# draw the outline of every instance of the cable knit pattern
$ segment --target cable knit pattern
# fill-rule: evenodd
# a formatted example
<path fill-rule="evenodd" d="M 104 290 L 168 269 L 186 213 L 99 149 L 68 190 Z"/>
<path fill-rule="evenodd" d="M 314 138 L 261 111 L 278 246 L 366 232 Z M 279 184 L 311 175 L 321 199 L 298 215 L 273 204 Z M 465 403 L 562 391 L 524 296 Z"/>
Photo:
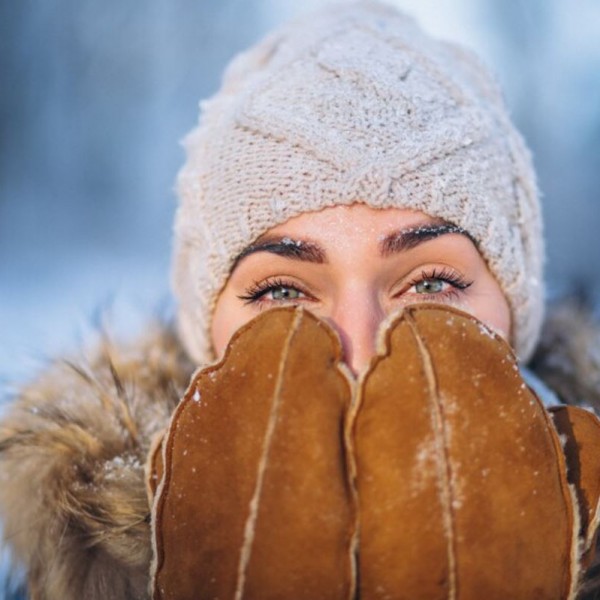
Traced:
<path fill-rule="evenodd" d="M 180 304 L 179 325 L 184 342 L 193 358 L 202 364 L 212 359 L 209 329 L 215 302 L 239 253 L 268 229 L 302 213 L 360 202 L 375 208 L 411 208 L 450 221 L 470 232 L 510 303 L 513 322 L 512 341 L 521 360 L 528 358 L 537 340 L 543 315 L 543 246 L 537 189 L 529 153 L 509 118 L 497 84 L 471 53 L 457 46 L 428 38 L 409 17 L 383 4 L 365 1 L 333 7 L 284 27 L 235 59 L 226 72 L 221 91 L 202 105 L 200 124 L 186 139 L 187 161 L 178 178 L 180 202 L 175 228 L 174 289 Z"/>

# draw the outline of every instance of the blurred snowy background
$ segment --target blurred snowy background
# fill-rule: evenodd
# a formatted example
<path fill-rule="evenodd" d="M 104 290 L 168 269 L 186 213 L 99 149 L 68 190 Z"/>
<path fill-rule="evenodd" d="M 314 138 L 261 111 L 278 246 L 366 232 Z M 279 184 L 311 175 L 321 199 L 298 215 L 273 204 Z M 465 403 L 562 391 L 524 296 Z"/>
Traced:
<path fill-rule="evenodd" d="M 134 332 L 149 314 L 169 307 L 168 275 L 171 221 L 176 202 L 171 185 L 184 156 L 177 141 L 196 123 L 198 101 L 216 91 L 222 69 L 233 54 L 252 43 L 274 25 L 322 4 L 323 0 L 114 0 L 0 0 L 0 381 L 13 383 L 30 373 L 45 357 L 76 348 L 102 312 L 108 312 L 116 330 Z M 430 33 L 461 42 L 475 49 L 495 69 L 506 91 L 513 115 L 534 151 L 544 202 L 549 251 L 547 274 L 554 293 L 577 282 L 592 294 L 599 292 L 600 266 L 600 6 L 599 0 L 396 0 L 396 4 L 415 15 Z"/>

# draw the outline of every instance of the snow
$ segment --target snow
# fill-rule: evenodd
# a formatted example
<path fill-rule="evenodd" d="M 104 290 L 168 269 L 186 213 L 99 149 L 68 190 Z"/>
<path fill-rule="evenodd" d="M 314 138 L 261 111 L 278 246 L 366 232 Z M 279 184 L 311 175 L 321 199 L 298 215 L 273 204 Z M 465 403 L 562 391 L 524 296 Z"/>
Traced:
<path fill-rule="evenodd" d="M 105 478 L 108 480 L 115 480 L 121 478 L 129 471 L 133 470 L 138 471 L 143 470 L 143 466 L 136 456 L 129 454 L 127 455 L 119 455 L 104 463 Z"/>
<path fill-rule="evenodd" d="M 282 244 L 289 246 L 293 246 L 298 247 L 302 246 L 303 241 L 299 240 L 295 240 L 288 237 L 284 237 L 281 241 Z"/>
<path fill-rule="evenodd" d="M 492 329 L 480 322 L 478 324 L 479 330 L 481 334 L 488 337 L 494 340 L 496 336 Z"/>

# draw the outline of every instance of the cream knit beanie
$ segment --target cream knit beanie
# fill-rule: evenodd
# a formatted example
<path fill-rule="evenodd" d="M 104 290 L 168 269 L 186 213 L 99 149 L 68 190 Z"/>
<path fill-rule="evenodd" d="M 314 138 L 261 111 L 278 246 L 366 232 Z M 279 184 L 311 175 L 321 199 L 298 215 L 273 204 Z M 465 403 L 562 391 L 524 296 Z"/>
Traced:
<path fill-rule="evenodd" d="M 177 178 L 180 203 L 176 219 L 173 282 L 179 306 L 178 319 L 182 338 L 192 357 L 201 364 L 213 359 L 209 330 L 216 300 L 227 279 L 233 261 L 245 247 L 270 228 L 302 213 L 359 201 L 375 208 L 397 207 L 414 209 L 445 219 L 467 230 L 478 241 L 479 249 L 510 303 L 513 323 L 512 342 L 521 360 L 529 357 L 537 341 L 543 313 L 543 243 L 535 177 L 527 149 L 509 119 L 497 85 L 473 55 L 458 46 L 430 39 L 406 16 L 384 4 L 366 1 L 335 6 L 279 29 L 230 63 L 220 92 L 202 104 L 200 124 L 186 139 L 187 161 Z"/>

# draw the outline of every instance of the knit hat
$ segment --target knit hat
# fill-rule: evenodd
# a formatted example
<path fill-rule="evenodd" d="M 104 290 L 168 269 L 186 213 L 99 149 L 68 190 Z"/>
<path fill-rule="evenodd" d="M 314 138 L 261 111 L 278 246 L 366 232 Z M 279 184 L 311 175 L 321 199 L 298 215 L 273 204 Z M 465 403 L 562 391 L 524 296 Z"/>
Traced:
<path fill-rule="evenodd" d="M 538 338 L 543 312 L 543 245 L 536 182 L 528 151 L 509 118 L 498 87 L 473 54 L 456 45 L 431 39 L 407 16 L 386 5 L 368 1 L 333 6 L 281 28 L 231 61 L 218 94 L 201 104 L 200 125 L 186 137 L 187 161 L 177 178 L 180 203 L 176 218 L 173 284 L 179 305 L 178 320 L 182 339 L 192 357 L 201 364 L 214 359 L 209 331 L 215 303 L 237 255 L 268 229 L 302 213 L 359 202 L 375 208 L 398 207 L 422 211 L 458 225 L 470 233 L 509 302 L 512 316 L 512 343 L 522 361 L 529 357 Z"/>

